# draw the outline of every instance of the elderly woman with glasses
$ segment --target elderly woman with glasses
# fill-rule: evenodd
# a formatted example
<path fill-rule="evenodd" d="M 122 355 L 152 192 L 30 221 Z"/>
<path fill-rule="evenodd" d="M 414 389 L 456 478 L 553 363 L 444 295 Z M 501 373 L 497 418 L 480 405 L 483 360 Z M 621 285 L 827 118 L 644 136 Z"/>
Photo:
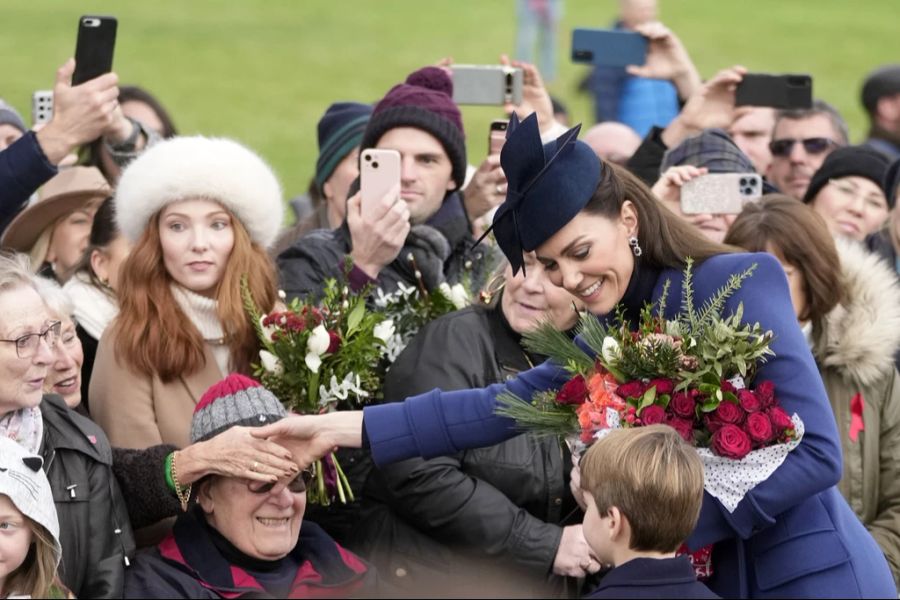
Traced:
<path fill-rule="evenodd" d="M 62 581 L 77 597 L 108 598 L 121 596 L 127 557 L 133 553 L 134 543 L 128 516 L 120 490 L 111 470 L 112 454 L 107 438 L 100 428 L 68 407 L 61 395 L 44 393 L 45 384 L 52 375 L 57 356 L 56 350 L 63 324 L 51 315 L 43 300 L 25 256 L 0 256 L 0 435 L 13 439 L 33 454 L 40 454 L 44 460 L 44 468 L 51 486 L 60 522 L 60 540 L 63 550 L 59 574 Z"/>
<path fill-rule="evenodd" d="M 139 555 L 126 577 L 126 598 L 233 598 L 248 595 L 255 597 L 346 597 L 351 594 L 369 595 L 374 574 L 365 562 L 340 546 L 314 523 L 303 521 L 306 504 L 306 486 L 312 476 L 307 470 L 275 483 L 262 484 L 240 477 L 211 475 L 185 488 L 173 473 L 184 510 L 177 520 L 171 533 L 152 552 Z M 259 426 L 278 421 L 286 415 L 285 410 L 274 395 L 255 381 L 239 374 L 232 374 L 207 390 L 195 408 L 190 433 L 192 443 L 201 442 L 238 425 Z"/>
<path fill-rule="evenodd" d="M 889 217 L 890 205 L 882 186 L 889 162 L 887 158 L 879 152 L 863 146 L 849 146 L 833 151 L 814 174 L 803 198 L 804 202 L 812 207 L 825 221 L 832 235 L 862 242 L 869 235 L 880 231 Z"/>

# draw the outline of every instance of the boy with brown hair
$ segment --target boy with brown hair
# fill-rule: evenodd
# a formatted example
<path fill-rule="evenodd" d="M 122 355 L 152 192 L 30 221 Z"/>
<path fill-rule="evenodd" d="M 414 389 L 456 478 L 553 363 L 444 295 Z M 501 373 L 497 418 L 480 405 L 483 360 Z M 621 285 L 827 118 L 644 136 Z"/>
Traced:
<path fill-rule="evenodd" d="M 699 456 L 670 426 L 655 425 L 639 428 L 614 430 L 593 445 L 581 461 L 581 486 L 586 504 L 583 528 L 586 540 L 599 561 L 613 566 L 587 598 L 719 598 L 697 580 L 688 556 L 676 557 L 675 552 L 696 526 L 703 499 L 703 469 Z"/>

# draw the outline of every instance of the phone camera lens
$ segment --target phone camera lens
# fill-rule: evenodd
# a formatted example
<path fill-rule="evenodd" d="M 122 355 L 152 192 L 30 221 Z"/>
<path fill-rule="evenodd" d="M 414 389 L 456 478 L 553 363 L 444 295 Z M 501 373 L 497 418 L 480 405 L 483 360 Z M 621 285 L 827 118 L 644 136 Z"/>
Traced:
<path fill-rule="evenodd" d="M 367 154 L 364 154 L 363 157 L 364 160 L 367 161 L 371 161 L 371 155 Z"/>
<path fill-rule="evenodd" d="M 743 186 L 747 186 L 748 184 L 748 180 L 745 178 L 741 178 L 740 181 L 740 185 Z"/>
<path fill-rule="evenodd" d="M 378 162 L 377 161 L 373 161 L 375 162 L 372 162 L 372 167 L 377 169 L 379 166 Z"/>
<path fill-rule="evenodd" d="M 741 191 L 743 195 L 751 195 L 753 192 L 753 188 L 748 186 L 749 187 L 742 187 Z"/>

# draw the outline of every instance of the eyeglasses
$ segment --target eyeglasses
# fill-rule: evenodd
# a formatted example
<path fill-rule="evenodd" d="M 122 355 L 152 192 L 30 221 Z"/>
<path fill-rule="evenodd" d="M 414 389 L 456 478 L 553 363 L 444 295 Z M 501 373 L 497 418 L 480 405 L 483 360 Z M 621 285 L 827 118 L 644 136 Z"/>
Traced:
<path fill-rule="evenodd" d="M 831 179 L 827 182 L 834 187 L 839 193 L 848 199 L 855 200 L 862 197 L 863 201 L 875 208 L 881 208 L 888 210 L 887 203 L 883 195 L 877 193 L 873 194 L 862 194 L 858 188 L 848 182 L 835 179 Z"/>
<path fill-rule="evenodd" d="M 43 338 L 49 348 L 54 349 L 59 339 L 61 330 L 61 321 L 54 321 L 49 324 L 46 329 L 39 333 L 30 333 L 11 340 L 7 339 L 0 339 L 0 342 L 14 343 L 18 357 L 24 359 L 32 358 L 37 352 L 39 341 Z"/>
<path fill-rule="evenodd" d="M 808 154 L 815 155 L 821 154 L 828 150 L 831 146 L 838 146 L 837 142 L 825 137 L 816 137 L 812 138 L 799 139 L 788 138 L 773 140 L 769 143 L 769 147 L 770 151 L 773 156 L 784 157 L 789 156 L 796 142 L 802 143 L 804 149 Z"/>
<path fill-rule="evenodd" d="M 314 472 L 310 469 L 304 470 L 287 485 L 287 489 L 292 493 L 301 493 L 306 492 L 308 486 L 314 476 Z M 273 489 L 277 482 L 266 483 L 255 489 L 251 486 L 251 481 L 248 480 L 248 488 L 252 493 L 259 494 L 265 494 L 269 492 Z"/>

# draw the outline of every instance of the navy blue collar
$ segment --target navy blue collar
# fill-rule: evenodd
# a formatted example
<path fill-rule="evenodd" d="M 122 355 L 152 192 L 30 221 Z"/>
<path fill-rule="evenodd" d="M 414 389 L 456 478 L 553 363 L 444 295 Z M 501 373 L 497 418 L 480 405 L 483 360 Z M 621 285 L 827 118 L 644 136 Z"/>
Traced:
<path fill-rule="evenodd" d="M 599 586 L 595 591 L 610 587 L 649 586 L 665 586 L 697 582 L 696 576 L 688 556 L 684 555 L 673 558 L 665 559 L 641 558 L 635 558 L 609 571 L 602 579 Z"/>

